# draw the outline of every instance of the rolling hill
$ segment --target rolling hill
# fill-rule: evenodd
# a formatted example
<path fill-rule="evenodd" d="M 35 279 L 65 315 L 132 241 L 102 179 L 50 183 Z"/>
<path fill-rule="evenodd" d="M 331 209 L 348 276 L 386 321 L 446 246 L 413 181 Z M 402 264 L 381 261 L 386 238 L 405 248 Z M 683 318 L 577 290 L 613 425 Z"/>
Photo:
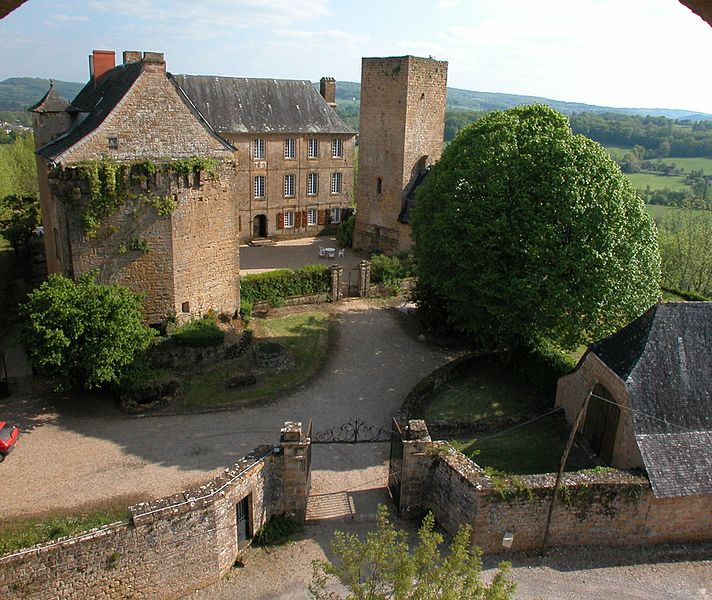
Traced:
<path fill-rule="evenodd" d="M 536 103 L 544 103 L 565 114 L 576 112 L 602 112 L 636 115 L 664 116 L 671 119 L 688 120 L 712 120 L 712 114 L 701 113 L 687 110 L 660 108 L 626 108 L 606 107 L 581 103 L 559 101 L 541 97 L 476 91 L 453 88 L 448 88 L 447 109 L 485 111 L 511 108 L 516 105 Z M 0 110 L 22 111 L 36 103 L 48 89 L 49 79 L 16 77 L 0 81 Z M 339 81 L 337 85 L 337 100 L 345 104 L 357 105 L 360 100 L 360 84 L 355 82 Z M 75 82 L 55 81 L 56 89 L 61 96 L 69 100 L 73 99 L 84 84 Z"/>

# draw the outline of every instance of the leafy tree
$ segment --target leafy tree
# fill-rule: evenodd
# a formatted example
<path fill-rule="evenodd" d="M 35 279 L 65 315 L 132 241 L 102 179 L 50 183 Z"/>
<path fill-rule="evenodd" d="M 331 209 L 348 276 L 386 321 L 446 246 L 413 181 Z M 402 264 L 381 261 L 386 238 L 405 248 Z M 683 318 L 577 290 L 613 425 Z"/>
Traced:
<path fill-rule="evenodd" d="M 31 133 L 16 137 L 12 143 L 0 145 L 0 198 L 10 195 L 39 197 L 38 186 L 36 171 L 36 163 L 34 149 L 34 139 Z"/>
<path fill-rule="evenodd" d="M 0 233 L 16 251 L 29 242 L 33 232 L 40 223 L 40 208 L 36 197 L 11 195 L 0 200 Z"/>
<path fill-rule="evenodd" d="M 419 302 L 424 311 L 437 311 L 438 317 L 490 347 L 525 346 L 543 337 L 567 348 L 608 335 L 642 313 L 660 297 L 660 262 L 654 225 L 632 186 L 600 145 L 570 131 L 566 118 L 546 106 L 532 105 L 491 113 L 461 132 L 447 148 L 419 191 L 411 222 L 414 240 Z"/>
<path fill-rule="evenodd" d="M 411 553 L 407 532 L 395 529 L 389 521 L 387 508 L 381 505 L 379 509 L 377 530 L 369 533 L 365 541 L 361 541 L 357 535 L 337 531 L 332 542 L 332 550 L 338 562 L 313 561 L 313 581 L 308 589 L 314 598 L 335 600 L 344 597 L 334 588 L 338 581 L 349 590 L 348 600 L 364 600 L 397 599 L 428 600 L 438 598 L 456 600 L 506 600 L 513 597 L 516 585 L 510 579 L 510 565 L 502 562 L 490 585 L 484 584 L 481 579 L 482 566 L 480 549 L 470 547 L 471 529 L 469 525 L 462 526 L 451 544 L 449 554 L 443 558 L 439 548 L 445 538 L 434 530 L 434 518 L 431 512 L 424 519 L 418 534 L 418 544 Z"/>
<path fill-rule="evenodd" d="M 707 211 L 695 210 L 689 207 L 667 211 L 658 221 L 659 240 L 662 265 L 662 282 L 665 287 L 701 294 L 707 296 L 712 295 L 712 247 L 709 242 L 712 237 L 712 214 Z"/>
<path fill-rule="evenodd" d="M 107 383 L 117 382 L 124 369 L 132 363 L 137 354 L 148 346 L 155 332 L 142 323 L 143 315 L 139 295 L 124 287 L 97 283 L 94 272 L 80 276 L 76 282 L 55 273 L 28 295 L 28 301 L 19 308 L 24 322 L 22 335 L 33 365 L 38 370 L 58 380 L 60 389 L 77 388 L 91 389 Z"/>

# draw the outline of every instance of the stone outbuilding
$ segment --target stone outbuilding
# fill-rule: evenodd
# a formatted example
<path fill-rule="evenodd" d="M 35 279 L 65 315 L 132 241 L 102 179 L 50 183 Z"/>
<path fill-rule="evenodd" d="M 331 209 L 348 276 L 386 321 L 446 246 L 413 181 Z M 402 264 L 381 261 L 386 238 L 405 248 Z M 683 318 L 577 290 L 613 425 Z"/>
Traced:
<path fill-rule="evenodd" d="M 712 519 L 712 303 L 700 302 L 657 303 L 640 317 L 618 332 L 590 346 L 574 372 L 559 379 L 556 406 L 563 407 L 568 421 L 572 423 L 589 392 L 592 394 L 579 431 L 606 464 L 621 469 L 641 469 L 646 472 L 656 499 L 693 496 L 706 497 L 706 519 Z"/>

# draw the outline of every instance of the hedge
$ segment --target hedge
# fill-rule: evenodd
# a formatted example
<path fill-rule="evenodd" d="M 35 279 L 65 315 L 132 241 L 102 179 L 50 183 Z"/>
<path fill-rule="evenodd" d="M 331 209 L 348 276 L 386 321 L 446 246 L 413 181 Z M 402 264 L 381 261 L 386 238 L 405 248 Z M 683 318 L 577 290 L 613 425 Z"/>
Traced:
<path fill-rule="evenodd" d="M 203 347 L 216 346 L 223 343 L 225 334 L 218 326 L 214 317 L 210 315 L 204 315 L 203 317 L 193 320 L 178 328 L 172 336 L 173 341 L 181 346 L 198 347 Z"/>
<path fill-rule="evenodd" d="M 321 293 L 328 293 L 330 288 L 330 281 L 329 268 L 321 265 L 308 265 L 302 268 L 293 270 L 289 269 L 283 269 L 252 275 L 246 275 L 241 278 L 241 301 L 253 304 L 265 300 L 275 307 L 281 305 L 286 298 Z"/>

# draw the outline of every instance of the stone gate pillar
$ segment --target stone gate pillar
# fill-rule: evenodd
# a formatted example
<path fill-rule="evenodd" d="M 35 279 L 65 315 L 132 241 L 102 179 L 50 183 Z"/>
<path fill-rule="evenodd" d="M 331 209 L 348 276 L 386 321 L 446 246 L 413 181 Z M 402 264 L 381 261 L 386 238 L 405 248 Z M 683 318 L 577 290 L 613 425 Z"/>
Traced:
<path fill-rule="evenodd" d="M 359 297 L 367 297 L 370 285 L 370 269 L 371 263 L 367 260 L 362 260 L 359 264 Z"/>
<path fill-rule="evenodd" d="M 338 264 L 334 264 L 329 267 L 330 271 L 330 282 L 331 290 L 330 292 L 331 300 L 335 302 L 340 300 L 341 296 L 341 285 L 343 273 L 343 267 Z"/>
<path fill-rule="evenodd" d="M 406 518 L 419 514 L 424 509 L 423 502 L 424 491 L 427 486 L 427 475 L 435 457 L 430 451 L 433 445 L 426 424 L 424 420 L 410 420 L 404 433 L 400 497 L 399 502 L 399 514 Z"/>
<path fill-rule="evenodd" d="M 283 463 L 282 486 L 282 505 L 283 511 L 297 522 L 301 523 L 305 522 L 307 504 L 310 488 L 310 450 L 311 440 L 302 433 L 302 422 L 286 422 L 281 431 L 280 446 Z"/>

